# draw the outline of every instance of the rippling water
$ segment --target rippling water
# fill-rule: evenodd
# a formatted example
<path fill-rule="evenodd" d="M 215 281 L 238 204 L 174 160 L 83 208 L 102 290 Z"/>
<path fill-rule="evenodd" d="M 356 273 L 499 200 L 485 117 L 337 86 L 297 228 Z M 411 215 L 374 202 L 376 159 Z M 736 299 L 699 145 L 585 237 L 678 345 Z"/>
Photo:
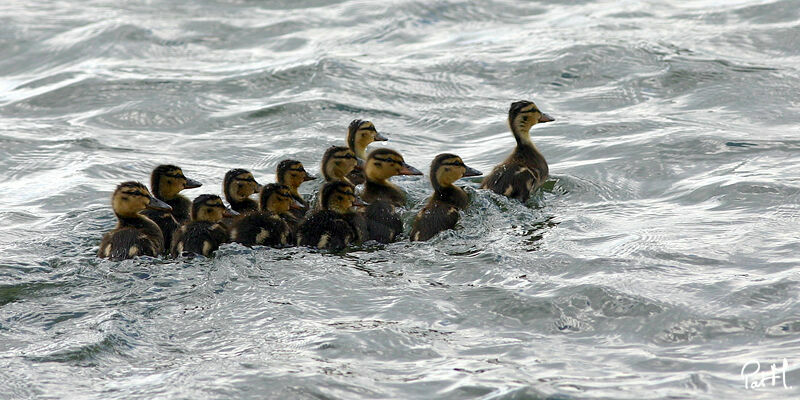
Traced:
<path fill-rule="evenodd" d="M 800 229 L 800 4 L 797 0 L 677 1 L 567 1 L 563 2 L 477 1 L 126 1 L 3 2 L 0 12 L 0 398 L 360 398 L 541 399 L 787 398 L 800 396 Z M 300 249 L 268 250 L 226 245 L 215 259 L 102 261 L 93 257 L 101 235 L 116 223 L 108 203 L 111 190 L 122 180 L 145 180 L 156 163 L 173 162 L 207 185 L 189 195 L 220 191 L 223 172 L 236 166 L 251 169 L 261 181 L 273 180 L 276 163 L 287 156 L 299 159 L 315 172 L 324 147 L 343 142 L 346 125 L 354 118 L 371 119 L 411 164 L 425 170 L 435 154 L 452 151 L 486 172 L 509 152 L 514 142 L 504 123 L 509 103 L 530 98 L 558 121 L 533 128 L 533 138 L 550 162 L 552 178 L 527 207 L 477 189 L 477 181 L 467 182 L 472 203 L 458 229 L 427 243 L 398 243 L 336 255 Z M 740 374 L 745 363 L 759 360 L 763 370 L 787 357 L 787 384 L 747 390 Z M 425 178 L 397 179 L 413 201 L 407 222 L 431 191 Z"/>

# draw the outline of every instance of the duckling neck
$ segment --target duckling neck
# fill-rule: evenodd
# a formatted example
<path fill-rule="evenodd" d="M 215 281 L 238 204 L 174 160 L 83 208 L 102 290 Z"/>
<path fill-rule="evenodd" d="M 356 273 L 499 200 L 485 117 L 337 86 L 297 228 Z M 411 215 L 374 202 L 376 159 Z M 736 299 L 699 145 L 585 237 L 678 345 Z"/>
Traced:
<path fill-rule="evenodd" d="M 246 197 L 242 199 L 229 198 L 227 199 L 231 207 L 234 211 L 241 212 L 246 211 L 257 210 L 258 208 L 257 202 L 249 198 Z"/>
<path fill-rule="evenodd" d="M 464 190 L 452 184 L 448 184 L 446 185 L 440 185 L 434 188 L 435 192 L 434 197 L 438 200 L 445 203 L 450 204 L 462 209 L 467 208 L 468 196 Z"/>
<path fill-rule="evenodd" d="M 533 143 L 530 138 L 530 127 L 525 129 L 512 127 L 512 131 L 517 142 L 517 146 L 509 158 L 511 160 L 522 163 L 530 168 L 534 168 L 542 173 L 543 178 L 547 176 L 549 172 L 549 169 L 546 161 L 543 155 Z"/>
<path fill-rule="evenodd" d="M 362 160 L 366 160 L 367 158 L 366 149 L 366 145 L 362 146 L 358 144 L 357 143 L 354 149 L 352 149 L 356 156 L 357 157 Z"/>
<path fill-rule="evenodd" d="M 372 203 L 378 200 L 385 200 L 390 202 L 395 206 L 403 206 L 405 203 L 405 193 L 395 185 L 386 179 L 371 179 L 367 177 L 362 194 L 362 199 L 368 203 Z"/>

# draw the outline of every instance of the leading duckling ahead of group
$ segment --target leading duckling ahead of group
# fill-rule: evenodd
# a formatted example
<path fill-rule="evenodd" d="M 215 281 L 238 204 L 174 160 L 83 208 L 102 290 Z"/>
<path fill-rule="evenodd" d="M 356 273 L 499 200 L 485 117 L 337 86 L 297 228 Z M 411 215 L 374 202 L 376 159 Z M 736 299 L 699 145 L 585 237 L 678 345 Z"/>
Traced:
<path fill-rule="evenodd" d="M 192 203 L 191 216 L 192 221 L 182 226 L 174 235 L 171 247 L 171 256 L 176 257 L 183 255 L 201 255 L 208 257 L 223 244 L 229 241 L 228 228 L 220 221 L 225 217 L 232 217 L 238 215 L 238 213 L 226 207 L 219 196 L 210 194 L 199 195 Z"/>
<path fill-rule="evenodd" d="M 117 227 L 103 236 L 97 256 L 103 258 L 109 258 L 115 261 L 141 256 L 150 256 L 154 257 L 162 253 L 164 244 L 161 230 L 155 223 L 139 212 L 148 209 L 156 210 L 160 212 L 170 212 L 171 206 L 153 197 L 144 185 L 137 182 L 130 181 L 119 184 L 111 197 L 112 207 L 118 220 Z"/>
<path fill-rule="evenodd" d="M 353 151 L 358 160 L 359 164 L 363 164 L 367 158 L 366 147 L 374 141 L 387 141 L 388 139 L 376 130 L 373 122 L 356 119 L 351 122 L 348 128 L 347 141 L 348 148 Z M 365 182 L 365 176 L 363 171 L 359 170 L 354 170 L 348 176 L 348 180 L 356 186 Z"/>
<path fill-rule="evenodd" d="M 183 224 L 189 221 L 192 202 L 180 194 L 181 190 L 202 187 L 200 182 L 187 178 L 180 167 L 172 165 L 159 165 L 151 172 L 151 185 L 152 193 L 155 197 L 171 206 L 172 211 L 168 212 L 153 210 L 147 210 L 143 213 L 160 227 L 164 237 L 164 255 L 169 254 L 173 233 Z"/>
<path fill-rule="evenodd" d="M 555 121 L 552 117 L 540 111 L 534 103 L 529 101 L 518 101 L 511 104 L 508 116 L 508 123 L 511 131 L 517 143 L 516 147 L 506 160 L 497 166 L 493 170 L 482 182 L 481 188 L 486 188 L 503 195 L 526 202 L 532 192 L 546 181 L 549 173 L 548 165 L 544 157 L 530 139 L 530 130 L 535 124 Z"/>
<path fill-rule="evenodd" d="M 434 191 L 426 205 L 416 216 L 410 236 L 411 241 L 427 241 L 441 231 L 454 228 L 459 219 L 459 211 L 468 208 L 468 196 L 464 190 L 452 183 L 463 177 L 480 176 L 481 172 L 464 164 L 461 158 L 453 154 L 440 154 L 432 162 L 430 172 L 430 178 Z"/>

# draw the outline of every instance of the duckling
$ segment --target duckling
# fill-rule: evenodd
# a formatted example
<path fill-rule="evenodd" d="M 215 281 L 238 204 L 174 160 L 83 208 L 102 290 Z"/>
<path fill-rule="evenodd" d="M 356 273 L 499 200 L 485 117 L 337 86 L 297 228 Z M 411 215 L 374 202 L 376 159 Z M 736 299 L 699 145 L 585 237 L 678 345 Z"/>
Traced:
<path fill-rule="evenodd" d="M 387 141 L 388 139 L 379 133 L 372 122 L 356 119 L 351 122 L 348 128 L 347 141 L 347 145 L 354 153 L 361 165 L 367 157 L 366 148 L 369 144 L 375 141 Z M 366 179 L 363 171 L 357 171 L 353 170 L 348 176 L 348 180 L 355 185 L 363 184 Z"/>
<path fill-rule="evenodd" d="M 336 146 L 332 146 L 326 150 L 323 156 L 320 169 L 326 182 L 341 181 L 347 183 L 351 183 L 347 177 L 358 165 L 358 161 L 353 151 L 346 147 Z"/>
<path fill-rule="evenodd" d="M 223 184 L 223 191 L 226 200 L 230 205 L 231 209 L 241 214 L 258 210 L 258 203 L 248 197 L 261 191 L 262 185 L 257 182 L 251 172 L 243 169 L 232 169 L 225 174 Z"/>
<path fill-rule="evenodd" d="M 173 233 L 183 224 L 189 221 L 192 202 L 178 193 L 183 190 L 197 188 L 203 185 L 199 182 L 185 177 L 181 168 L 173 165 L 159 165 L 151 172 L 151 187 L 153 195 L 172 207 L 172 213 L 147 209 L 143 214 L 159 226 L 164 236 L 164 254 L 169 254 Z"/>
<path fill-rule="evenodd" d="M 276 177 L 277 183 L 288 186 L 290 194 L 295 201 L 299 203 L 302 207 L 290 211 L 296 218 L 300 219 L 305 215 L 309 208 L 308 202 L 301 196 L 298 190 L 299 186 L 304 182 L 317 179 L 306 172 L 302 163 L 296 160 L 282 160 L 277 166 Z"/>
<path fill-rule="evenodd" d="M 352 210 L 354 206 L 362 204 L 355 193 L 353 185 L 343 181 L 335 181 L 324 184 L 320 192 L 320 200 L 322 209 L 313 211 L 301 223 L 298 229 L 298 244 L 302 246 L 314 247 L 322 249 L 340 250 L 352 244 L 358 243 L 363 234 L 360 230 L 363 224 L 356 222 L 362 217 Z"/>
<path fill-rule="evenodd" d="M 259 211 L 245 215 L 236 221 L 231 230 L 231 239 L 248 247 L 258 245 L 280 247 L 295 244 L 294 235 L 297 224 L 297 220 L 294 215 L 289 212 L 292 207 L 303 207 L 292 196 L 290 189 L 287 185 L 273 183 L 265 185 L 260 194 L 260 206 Z"/>
<path fill-rule="evenodd" d="M 138 182 L 128 181 L 118 185 L 111 197 L 112 208 L 119 221 L 114 229 L 103 236 L 97 256 L 117 261 L 138 256 L 150 256 L 155 257 L 162 253 L 164 245 L 162 233 L 158 225 L 140 213 L 147 208 L 164 212 L 169 212 L 172 207 L 152 196 L 145 186 Z"/>
<path fill-rule="evenodd" d="M 387 180 L 393 176 L 400 175 L 423 175 L 420 171 L 404 162 L 403 158 L 400 154 L 393 150 L 382 148 L 371 152 L 367 158 L 365 170 L 366 182 L 360 197 L 369 204 L 366 208 L 364 214 L 367 226 L 367 240 L 375 240 L 381 243 L 389 243 L 394 241 L 397 235 L 403 231 L 402 221 L 395 211 L 394 206 L 404 206 L 406 201 L 406 195 L 400 188 Z"/>
<path fill-rule="evenodd" d="M 511 104 L 508 117 L 509 127 L 517 142 L 517 146 L 507 159 L 497 166 L 493 170 L 482 182 L 481 187 L 526 203 L 532 192 L 546 181 L 549 173 L 548 165 L 544 157 L 530 139 L 530 130 L 534 124 L 555 121 L 552 117 L 540 111 L 534 103 L 529 101 L 518 101 Z"/>
<path fill-rule="evenodd" d="M 238 215 L 238 213 L 226 207 L 219 196 L 210 194 L 199 195 L 192 203 L 191 216 L 192 221 L 184 225 L 175 232 L 171 246 L 171 254 L 173 258 L 183 255 L 202 255 L 209 258 L 221 245 L 229 241 L 228 228 L 220 221 L 225 217 L 232 217 Z"/>
<path fill-rule="evenodd" d="M 468 196 L 462 188 L 453 185 L 454 182 L 463 177 L 480 176 L 481 172 L 465 165 L 461 158 L 456 155 L 447 153 L 437 155 L 431 164 L 430 177 L 434 192 L 423 209 L 419 212 L 415 218 L 410 236 L 411 241 L 427 241 L 441 231 L 454 228 L 459 218 L 459 210 L 464 210 L 468 205 Z"/>

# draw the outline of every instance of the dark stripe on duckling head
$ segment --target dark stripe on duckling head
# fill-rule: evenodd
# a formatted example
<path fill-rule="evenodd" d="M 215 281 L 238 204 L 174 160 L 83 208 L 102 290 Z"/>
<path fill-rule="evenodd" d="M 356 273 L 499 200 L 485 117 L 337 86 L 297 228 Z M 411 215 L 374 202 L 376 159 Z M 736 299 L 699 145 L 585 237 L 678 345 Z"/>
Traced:
<path fill-rule="evenodd" d="M 347 142 L 348 146 L 351 150 L 355 152 L 356 138 L 356 133 L 361 125 L 367 121 L 359 119 L 355 119 L 350 123 L 348 127 Z"/>
<path fill-rule="evenodd" d="M 326 166 L 334 159 L 356 159 L 355 155 L 348 147 L 338 146 L 332 146 L 325 151 L 321 164 L 321 171 L 326 180 L 329 180 L 333 178 L 328 174 Z"/>
<path fill-rule="evenodd" d="M 157 198 L 161 198 L 160 178 L 163 176 L 177 175 L 178 174 L 182 175 L 180 168 L 174 165 L 159 165 L 152 171 L 150 181 L 150 185 L 152 190 L 152 194 Z"/>
<path fill-rule="evenodd" d="M 233 195 L 230 191 L 232 184 L 235 180 L 241 180 L 251 182 L 249 181 L 255 182 L 255 178 L 241 179 L 236 179 L 237 176 L 244 174 L 251 174 L 248 170 L 237 168 L 228 171 L 225 175 L 223 182 L 223 190 L 225 198 L 229 203 L 233 199 Z"/>
<path fill-rule="evenodd" d="M 329 205 L 335 194 L 341 194 L 349 196 L 356 197 L 353 185 L 342 181 L 336 181 L 332 182 L 329 182 L 323 185 L 320 192 L 320 201 L 323 209 L 329 209 Z"/>
<path fill-rule="evenodd" d="M 285 160 L 282 160 L 278 165 L 276 169 L 276 181 L 279 183 L 285 183 L 285 175 L 288 171 L 293 170 L 298 171 L 305 172 L 302 163 L 296 160 L 289 159 Z"/>
<path fill-rule="evenodd" d="M 277 183 L 271 183 L 264 186 L 260 192 L 259 201 L 259 209 L 263 212 L 268 211 L 268 203 L 271 196 L 275 195 L 292 199 L 291 195 L 289 191 L 289 186 L 283 184 Z"/>
<path fill-rule="evenodd" d="M 197 221 L 199 211 L 203 207 L 226 208 L 219 196 L 211 194 L 202 194 L 195 198 L 192 203 L 191 218 L 193 221 Z"/>

